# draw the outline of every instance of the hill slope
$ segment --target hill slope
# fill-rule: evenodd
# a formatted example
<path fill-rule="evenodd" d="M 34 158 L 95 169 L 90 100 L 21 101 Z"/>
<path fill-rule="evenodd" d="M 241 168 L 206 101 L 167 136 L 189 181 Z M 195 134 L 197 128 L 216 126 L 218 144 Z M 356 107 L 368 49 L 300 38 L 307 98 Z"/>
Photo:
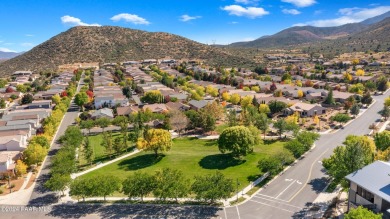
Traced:
<path fill-rule="evenodd" d="M 24 54 L 0 64 L 0 74 L 5 75 L 9 74 L 16 70 L 32 70 L 37 71 L 50 69 L 55 71 L 57 66 L 63 64 L 79 62 L 115 62 L 153 58 L 163 58 L 168 57 L 176 59 L 186 58 L 191 59 L 202 59 L 207 60 L 209 64 L 218 65 L 230 65 L 237 66 L 247 64 L 253 64 L 252 61 L 231 54 L 225 50 L 209 46 L 172 34 L 160 32 L 147 32 L 143 31 L 111 26 L 95 27 L 80 27 L 71 28 L 67 31 L 60 34 L 37 46 Z"/>
<path fill-rule="evenodd" d="M 370 26 L 375 24 L 390 16 L 390 11 L 384 14 L 371 18 L 367 19 L 359 23 L 355 23 L 347 24 L 341 26 L 331 27 L 322 27 L 306 26 L 292 27 L 281 31 L 273 35 L 269 36 L 261 37 L 253 41 L 245 42 L 240 42 L 231 44 L 228 46 L 235 47 L 244 47 L 261 48 L 259 49 L 268 48 L 284 48 L 290 46 L 295 46 L 317 42 L 325 41 L 331 39 L 337 39 L 357 33 L 363 31 Z"/>

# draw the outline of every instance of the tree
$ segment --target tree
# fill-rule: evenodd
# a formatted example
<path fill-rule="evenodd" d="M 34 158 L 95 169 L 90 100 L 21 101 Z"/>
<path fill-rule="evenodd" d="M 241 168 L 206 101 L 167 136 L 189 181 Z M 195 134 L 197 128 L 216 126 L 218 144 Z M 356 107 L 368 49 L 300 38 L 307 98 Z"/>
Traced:
<path fill-rule="evenodd" d="M 113 175 L 105 175 L 101 176 L 97 176 L 93 178 L 92 183 L 93 181 L 92 191 L 92 195 L 95 196 L 102 196 L 104 197 L 104 201 L 106 201 L 106 196 L 113 194 L 115 191 L 119 191 L 120 190 L 121 182 L 119 178 Z"/>
<path fill-rule="evenodd" d="M 171 135 L 168 130 L 158 129 L 149 129 L 146 133 L 144 137 L 145 138 L 139 138 L 137 142 L 137 148 L 139 149 L 143 149 L 149 151 L 154 151 L 156 159 L 158 156 L 158 152 L 159 150 L 163 152 L 165 151 L 169 151 L 172 146 L 172 142 Z"/>
<path fill-rule="evenodd" d="M 270 110 L 272 114 L 278 113 L 282 111 L 287 108 L 287 104 L 283 102 L 274 100 L 273 100 L 268 103 L 268 105 Z"/>
<path fill-rule="evenodd" d="M 38 164 L 43 161 L 43 160 L 47 154 L 47 150 L 46 148 L 41 146 L 42 145 L 34 144 L 29 144 L 26 150 L 23 152 L 25 161 L 27 165 L 32 166 L 30 165 Z"/>
<path fill-rule="evenodd" d="M 299 158 L 300 157 L 306 152 L 305 147 L 300 141 L 296 139 L 292 139 L 294 140 L 291 140 L 285 144 L 285 148 L 291 152 L 295 158 Z"/>
<path fill-rule="evenodd" d="M 344 219 L 382 219 L 382 214 L 376 214 L 373 212 L 367 209 L 362 206 L 360 206 L 356 208 L 352 208 L 348 213 L 344 214 Z"/>
<path fill-rule="evenodd" d="M 95 124 L 97 124 L 101 129 L 102 127 L 103 132 L 105 131 L 103 130 L 111 124 L 111 122 L 108 118 L 104 117 L 102 117 L 100 118 L 95 120 Z"/>
<path fill-rule="evenodd" d="M 211 102 L 213 103 L 208 103 L 202 110 L 207 112 L 211 115 L 216 119 L 221 119 L 223 115 L 224 110 L 222 106 L 218 103 L 215 101 Z"/>
<path fill-rule="evenodd" d="M 89 102 L 89 98 L 87 94 L 84 92 L 80 92 L 76 94 L 75 97 L 74 101 L 76 105 L 77 105 L 82 108 L 81 109 L 83 112 L 83 106 Z"/>
<path fill-rule="evenodd" d="M 367 136 L 357 136 L 350 135 L 346 139 L 343 144 L 346 146 L 339 146 L 335 148 L 331 157 L 323 160 L 323 165 L 326 170 L 336 183 L 341 183 L 344 188 L 349 187 L 349 183 L 346 181 L 345 176 L 369 164 L 373 161 L 374 155 L 373 157 L 374 151 L 372 147 L 376 148 L 374 144 Z"/>
<path fill-rule="evenodd" d="M 387 150 L 390 146 L 390 132 L 386 130 L 385 131 L 378 133 L 375 134 L 374 139 L 375 144 L 377 149 L 383 151 Z"/>
<path fill-rule="evenodd" d="M 105 148 L 105 152 L 109 155 L 110 159 L 113 152 L 114 148 L 114 144 L 112 134 L 111 132 L 107 133 L 108 132 L 103 132 L 103 135 L 101 145 L 102 146 Z"/>
<path fill-rule="evenodd" d="M 224 101 L 228 101 L 229 102 L 231 98 L 232 97 L 228 94 L 230 93 L 225 92 L 223 93 L 222 94 L 222 98 Z"/>
<path fill-rule="evenodd" d="M 273 127 L 277 129 L 278 135 L 279 133 L 280 138 L 282 138 L 282 134 L 287 131 L 287 122 L 282 118 L 278 119 L 275 123 L 274 121 Z"/>
<path fill-rule="evenodd" d="M 122 189 L 123 193 L 129 197 L 130 199 L 140 197 L 143 202 L 143 198 L 149 194 L 155 189 L 156 185 L 155 177 L 154 176 L 144 172 L 135 172 L 125 180 L 122 184 Z"/>
<path fill-rule="evenodd" d="M 267 132 L 269 128 L 270 120 L 266 114 L 262 113 L 260 113 L 259 116 L 257 116 L 255 123 L 255 125 L 258 129 L 262 131 L 264 135 L 264 140 L 266 136 L 266 132 Z"/>
<path fill-rule="evenodd" d="M 84 144 L 83 151 L 84 157 L 87 161 L 88 162 L 89 162 L 91 166 L 92 164 L 93 159 L 94 161 L 94 152 L 93 147 L 90 142 L 88 137 L 85 137 L 84 140 Z"/>
<path fill-rule="evenodd" d="M 21 160 L 17 160 L 15 168 L 16 174 L 16 175 L 20 177 L 21 176 L 27 173 L 27 165 Z"/>
<path fill-rule="evenodd" d="M 271 111 L 268 105 L 266 104 L 260 104 L 259 107 L 259 111 L 260 113 L 269 114 Z"/>
<path fill-rule="evenodd" d="M 365 71 L 362 69 L 358 69 L 355 74 L 357 76 L 364 76 L 365 75 Z"/>
<path fill-rule="evenodd" d="M 169 113 L 169 117 L 170 123 L 174 130 L 178 131 L 180 137 L 181 132 L 186 128 L 189 122 L 189 120 L 184 113 L 178 110 L 171 110 Z"/>
<path fill-rule="evenodd" d="M 269 156 L 264 158 L 259 161 L 257 166 L 260 170 L 260 171 L 264 173 L 268 172 L 272 175 L 275 175 L 280 172 L 283 168 L 283 166 L 280 160 L 279 160 L 275 157 L 274 157 Z"/>
<path fill-rule="evenodd" d="M 157 171 L 154 176 L 156 184 L 155 188 L 153 191 L 153 195 L 158 198 L 165 201 L 167 197 L 168 198 L 175 198 L 177 202 L 178 198 L 181 198 L 185 197 L 188 195 L 190 187 L 190 183 L 188 179 L 186 179 L 181 171 L 168 168 L 165 168 L 161 171 Z"/>
<path fill-rule="evenodd" d="M 56 174 L 52 174 L 49 180 L 44 183 L 45 187 L 52 191 L 61 192 L 63 196 L 65 190 L 69 185 L 71 181 L 70 175 L 64 174 L 60 174 L 54 173 Z"/>
<path fill-rule="evenodd" d="M 208 111 L 204 110 L 206 109 L 202 109 L 200 110 L 199 111 L 199 119 L 198 123 L 200 128 L 202 128 L 203 132 L 207 132 L 212 131 L 215 129 L 216 119 L 213 114 Z"/>
<path fill-rule="evenodd" d="M 156 103 L 162 103 L 164 101 L 164 97 L 163 96 L 159 90 L 153 90 L 151 91 L 147 91 L 141 99 L 142 102 L 151 104 Z"/>
<path fill-rule="evenodd" d="M 231 194 L 234 191 L 232 179 L 226 179 L 222 173 L 217 171 L 216 173 L 203 176 L 195 176 L 195 180 L 191 187 L 192 190 L 195 194 L 197 200 L 207 201 L 213 204 L 216 200 L 229 198 Z"/>
<path fill-rule="evenodd" d="M 270 91 L 273 92 L 277 90 L 277 87 L 275 83 L 273 81 L 272 84 L 270 86 Z"/>
<path fill-rule="evenodd" d="M 299 99 L 303 97 L 304 95 L 303 91 L 302 90 L 298 90 L 297 92 L 297 96 Z"/>
<path fill-rule="evenodd" d="M 231 151 L 233 156 L 238 158 L 241 156 L 245 156 L 253 151 L 253 147 L 255 143 L 254 141 L 254 137 L 251 132 L 247 127 L 241 126 L 234 126 L 236 127 L 231 127 L 227 128 L 223 131 L 219 137 L 218 141 L 218 145 L 219 149 L 223 154 L 227 151 Z"/>
<path fill-rule="evenodd" d="M 238 122 L 236 110 L 232 109 L 226 111 L 226 116 L 227 122 L 229 127 L 236 126 L 238 125 Z"/>
<path fill-rule="evenodd" d="M 0 98 L 0 108 L 2 109 L 6 108 L 6 104 L 7 105 L 4 99 L 2 98 Z"/>
<path fill-rule="evenodd" d="M 230 97 L 230 102 L 235 105 L 236 105 L 240 102 L 241 98 L 240 95 L 235 93 L 236 94 L 232 94 Z"/>
<path fill-rule="evenodd" d="M 58 104 L 61 102 L 61 97 L 57 94 L 53 96 L 52 99 L 53 103 Z"/>
<path fill-rule="evenodd" d="M 48 149 L 50 146 L 50 144 L 47 138 L 43 135 L 37 135 L 33 137 L 32 137 L 29 142 L 31 144 L 37 144 L 43 147 Z"/>
<path fill-rule="evenodd" d="M 23 104 L 27 104 L 32 103 L 33 99 L 33 96 L 30 94 L 26 94 L 22 97 L 21 102 Z"/>
<path fill-rule="evenodd" d="M 377 90 L 380 91 L 386 91 L 389 87 L 388 79 L 384 76 L 381 76 L 377 81 Z"/>
<path fill-rule="evenodd" d="M 90 134 L 91 129 L 95 126 L 95 122 L 93 120 L 89 119 L 85 120 L 82 120 L 80 123 L 80 127 L 83 129 L 87 129 L 88 131 L 89 136 Z"/>
<path fill-rule="evenodd" d="M 380 115 L 382 116 L 387 120 L 390 116 L 390 107 L 385 105 L 384 105 L 383 109 L 380 111 Z"/>
<path fill-rule="evenodd" d="M 127 138 L 115 138 L 113 146 L 113 148 L 115 152 L 115 153 L 119 154 L 127 148 L 127 144 L 126 143 L 123 139 L 127 140 L 125 139 Z"/>
<path fill-rule="evenodd" d="M 131 98 L 132 96 L 132 91 L 130 86 L 126 86 L 122 88 L 122 94 L 126 96 L 127 98 Z"/>
<path fill-rule="evenodd" d="M 362 104 L 366 104 L 368 105 L 372 103 L 373 98 L 371 96 L 370 92 L 367 91 L 363 96 L 361 100 Z"/>
<path fill-rule="evenodd" d="M 334 90 L 330 89 L 326 98 L 324 102 L 326 104 L 331 105 L 335 105 L 336 103 L 333 97 L 333 91 Z"/>
<path fill-rule="evenodd" d="M 241 106 L 244 110 L 245 109 L 252 104 L 253 96 L 246 96 L 242 98 L 241 101 Z"/>
<path fill-rule="evenodd" d="M 360 109 L 359 105 L 355 103 L 351 108 L 350 111 L 351 114 L 357 116 L 359 114 L 360 110 Z"/>
<path fill-rule="evenodd" d="M 27 86 L 23 85 L 24 84 L 20 84 L 16 86 L 16 90 L 22 93 L 26 93 L 27 91 Z"/>
<path fill-rule="evenodd" d="M 93 186 L 93 182 L 91 179 L 87 178 L 76 178 L 76 179 L 72 181 L 69 187 L 70 187 L 70 189 L 69 194 L 72 196 L 81 197 L 85 202 L 85 198 L 91 196 L 92 194 Z"/>

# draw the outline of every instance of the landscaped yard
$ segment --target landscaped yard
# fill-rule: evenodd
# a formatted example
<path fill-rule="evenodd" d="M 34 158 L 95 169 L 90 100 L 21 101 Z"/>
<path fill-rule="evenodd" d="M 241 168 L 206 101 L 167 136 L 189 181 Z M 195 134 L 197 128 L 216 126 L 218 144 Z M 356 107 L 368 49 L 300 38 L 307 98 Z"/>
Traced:
<path fill-rule="evenodd" d="M 108 174 L 117 176 L 124 179 L 135 171 L 146 171 L 153 174 L 157 170 L 167 167 L 181 170 L 191 181 L 195 175 L 202 175 L 214 172 L 218 170 L 222 172 L 227 177 L 233 179 L 235 184 L 237 179 L 240 183 L 239 188 L 243 188 L 249 184 L 249 182 L 254 180 L 262 174 L 257 167 L 258 161 L 264 157 L 274 154 L 286 149 L 283 148 L 284 143 L 278 141 L 256 146 L 253 153 L 240 160 L 236 160 L 231 158 L 230 154 L 222 154 L 218 149 L 216 140 L 200 140 L 196 138 L 182 138 L 173 140 L 173 146 L 171 150 L 162 154 L 156 159 L 153 153 L 149 152 L 141 152 L 131 157 L 119 161 L 84 175 L 81 177 L 90 177 L 96 175 L 101 175 Z"/>

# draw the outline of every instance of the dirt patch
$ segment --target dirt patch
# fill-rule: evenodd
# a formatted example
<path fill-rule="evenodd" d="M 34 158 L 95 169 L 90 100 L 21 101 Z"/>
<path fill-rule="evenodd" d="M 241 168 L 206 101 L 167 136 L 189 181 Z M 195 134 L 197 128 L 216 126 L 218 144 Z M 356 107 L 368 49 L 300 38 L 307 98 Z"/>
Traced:
<path fill-rule="evenodd" d="M 28 189 L 35 181 L 37 174 L 38 173 L 33 173 L 31 176 L 27 185 L 25 188 L 26 189 Z"/>
<path fill-rule="evenodd" d="M 23 177 L 16 179 L 10 181 L 10 184 L 15 186 L 11 189 L 13 191 L 11 192 L 19 191 L 22 186 L 24 182 L 25 178 Z M 4 179 L 1 183 L 1 190 L 4 192 L 0 195 L 5 195 L 10 194 L 10 191 L 8 181 L 4 181 Z"/>

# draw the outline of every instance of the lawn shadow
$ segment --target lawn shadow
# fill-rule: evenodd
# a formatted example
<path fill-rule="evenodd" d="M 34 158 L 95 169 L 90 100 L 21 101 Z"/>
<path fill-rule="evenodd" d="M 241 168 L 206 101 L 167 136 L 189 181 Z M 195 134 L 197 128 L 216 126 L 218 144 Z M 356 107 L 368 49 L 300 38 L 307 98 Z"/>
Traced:
<path fill-rule="evenodd" d="M 216 140 L 206 140 L 206 143 L 203 145 L 208 146 L 216 146 Z"/>
<path fill-rule="evenodd" d="M 253 174 L 255 175 L 251 175 L 247 177 L 247 180 L 251 182 L 255 181 L 256 180 L 262 176 L 262 174 Z"/>
<path fill-rule="evenodd" d="M 263 139 L 264 144 L 267 145 L 273 144 L 279 140 L 276 139 L 264 139 L 266 140 Z"/>
<path fill-rule="evenodd" d="M 246 162 L 246 160 L 242 160 L 236 159 L 231 155 L 233 154 L 213 154 L 215 155 L 210 155 L 206 156 L 199 161 L 199 165 L 203 168 L 208 169 L 216 169 L 221 170 L 226 169 L 226 168 L 235 166 L 240 165 Z"/>
<path fill-rule="evenodd" d="M 137 170 L 145 168 L 153 165 L 157 163 L 162 160 L 165 156 L 164 154 L 159 154 L 157 158 L 156 159 L 155 154 L 146 154 L 138 156 L 128 159 L 122 161 L 118 164 L 120 169 L 127 170 Z"/>

